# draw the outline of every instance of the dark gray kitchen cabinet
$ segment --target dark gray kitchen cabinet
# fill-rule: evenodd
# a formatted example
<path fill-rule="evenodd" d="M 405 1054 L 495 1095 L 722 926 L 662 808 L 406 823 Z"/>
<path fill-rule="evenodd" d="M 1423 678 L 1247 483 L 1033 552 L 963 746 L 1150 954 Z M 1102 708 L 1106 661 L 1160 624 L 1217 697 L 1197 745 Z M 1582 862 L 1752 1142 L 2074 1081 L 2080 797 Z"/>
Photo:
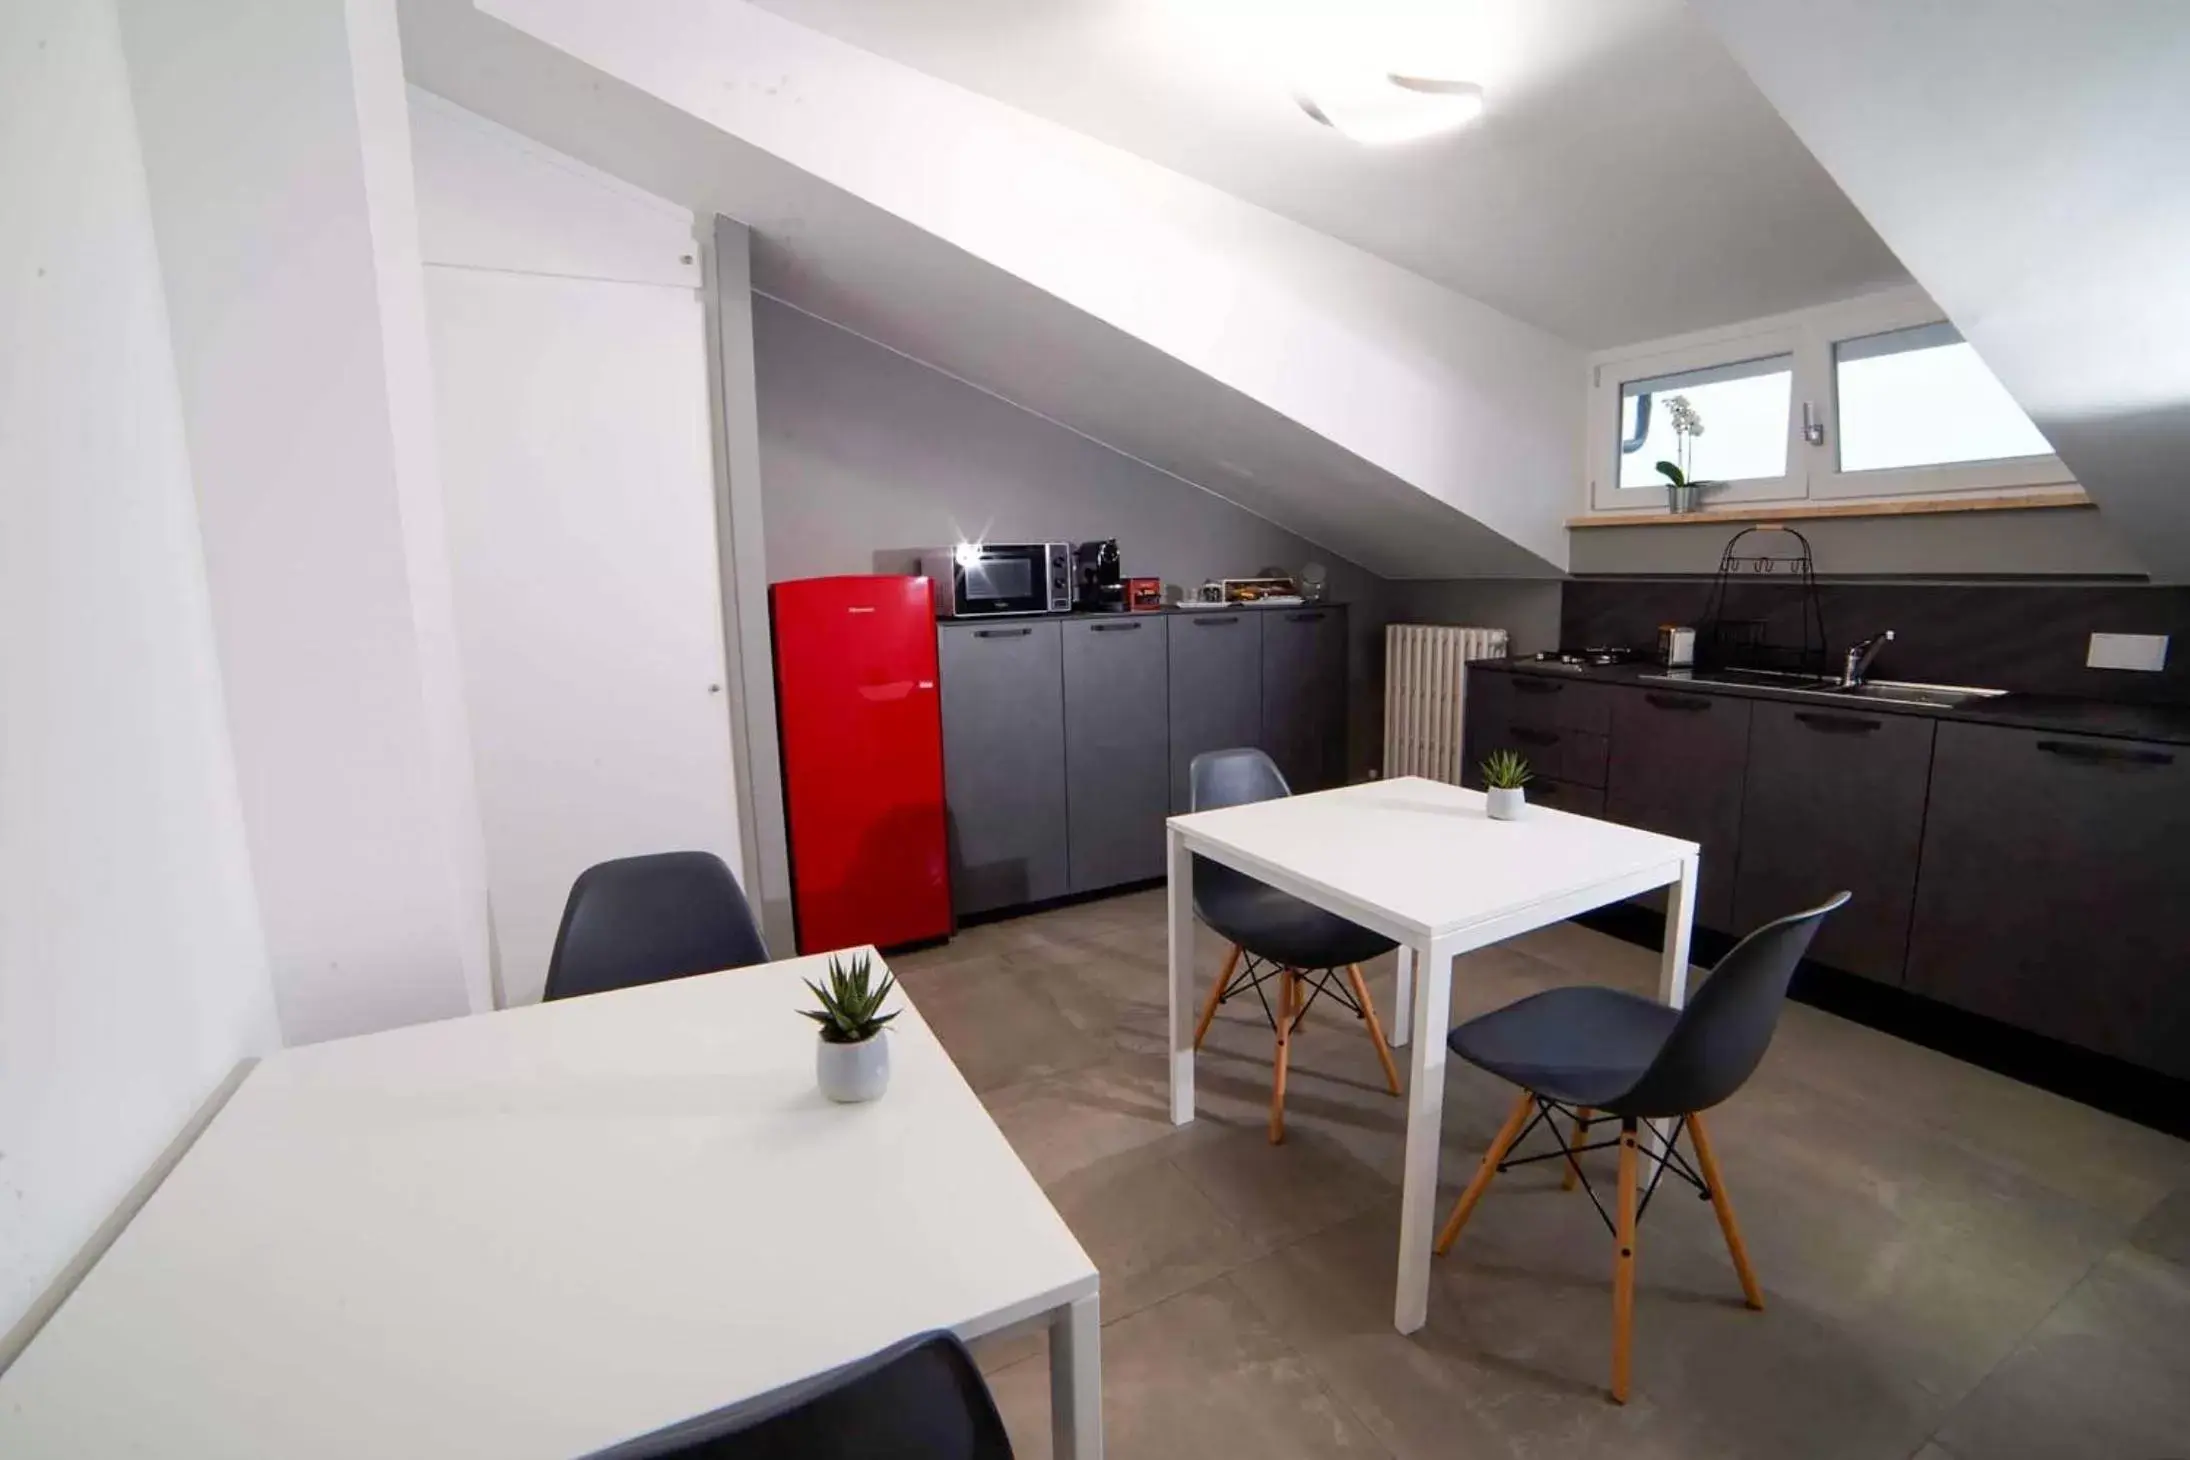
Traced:
<path fill-rule="evenodd" d="M 1532 774 L 1526 790 L 1532 802 L 1583 815 L 1604 816 L 1612 698 L 1623 691 L 1554 677 L 1470 668 L 1463 703 L 1465 749 L 1461 784 L 1482 790 L 1481 761 L 1496 750 L 1514 750 L 1528 761 Z"/>
<path fill-rule="evenodd" d="M 1067 783 L 1061 624 L 1051 621 L 954 623 L 939 628 L 939 663 L 954 910 L 963 915 L 1059 896 L 1069 891 L 1066 790 Z"/>
<path fill-rule="evenodd" d="M 1261 746 L 1272 756 L 1295 793 L 1325 789 L 1343 783 L 1345 766 L 1347 621 L 1343 606 L 1332 605 L 1267 611 L 1261 614 Z"/>
<path fill-rule="evenodd" d="M 1063 684 L 1069 887 L 1080 893 L 1165 874 L 1165 820 L 1169 805 L 1168 664 L 1165 623 L 1156 616 L 1119 616 L 1111 619 L 1066 621 L 1062 626 Z"/>
<path fill-rule="evenodd" d="M 1610 701 L 1610 740 L 1605 791 L 1605 815 L 1610 820 L 1698 843 L 1701 850 L 1700 883 L 1694 916 L 1697 924 L 1732 931 L 1736 859 L 1739 852 L 1751 704 L 1743 698 L 1621 687 Z M 1662 909 L 1663 892 L 1637 900 Z"/>
<path fill-rule="evenodd" d="M 2190 748 L 1962 723 L 1939 724 L 1905 980 L 1914 992 L 2178 1077 L 2190 1077 L 2190 895 L 2186 895 L 2186 848 L 2190 848 Z"/>
<path fill-rule="evenodd" d="M 1834 968 L 1899 985 L 1902 980 L 1933 748 L 1934 721 L 1921 717 L 1762 702 L 1752 705 L 1733 911 L 1736 932 L 1816 904 L 1842 888 L 1854 894 L 1849 903 L 1825 921 L 1808 956 Z"/>
<path fill-rule="evenodd" d="M 1262 744 L 1262 632 L 1267 611 L 1195 611 L 1166 616 L 1169 647 L 1169 708 L 1170 804 L 1174 813 L 1190 810 L 1189 767 L 1195 755 L 1212 750 Z"/>

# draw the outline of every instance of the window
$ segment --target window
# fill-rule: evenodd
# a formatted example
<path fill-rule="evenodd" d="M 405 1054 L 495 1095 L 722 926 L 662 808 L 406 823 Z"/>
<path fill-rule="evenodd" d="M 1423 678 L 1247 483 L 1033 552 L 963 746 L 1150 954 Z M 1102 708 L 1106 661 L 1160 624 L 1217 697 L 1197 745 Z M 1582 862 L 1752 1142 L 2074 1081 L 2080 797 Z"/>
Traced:
<path fill-rule="evenodd" d="M 1950 323 L 1933 323 L 1836 342 L 1834 352 L 1840 471 L 1858 472 L 2052 455 L 2049 443 Z"/>
<path fill-rule="evenodd" d="M 1673 429 L 1667 405 L 1675 396 L 1687 399 L 1704 429 L 1692 438 L 1686 473 L 1691 479 L 1727 482 L 1785 477 L 1789 447 L 1787 424 L 1793 385 L 1792 355 L 1783 355 L 1626 382 L 1621 387 L 1619 488 L 1664 488 L 1668 479 L 1656 469 L 1659 461 L 1681 462 L 1681 442 Z"/>
<path fill-rule="evenodd" d="M 2010 491 L 2073 483 L 2050 445 L 1972 348 L 1919 290 L 1905 289 L 1744 326 L 1598 356 L 1591 378 L 1589 411 L 1591 503 L 1596 510 L 1664 510 L 1666 480 L 1656 463 L 1681 460 L 1668 404 L 1682 396 L 1704 426 L 1689 444 L 1688 476 L 1706 486 L 1703 505 Z"/>

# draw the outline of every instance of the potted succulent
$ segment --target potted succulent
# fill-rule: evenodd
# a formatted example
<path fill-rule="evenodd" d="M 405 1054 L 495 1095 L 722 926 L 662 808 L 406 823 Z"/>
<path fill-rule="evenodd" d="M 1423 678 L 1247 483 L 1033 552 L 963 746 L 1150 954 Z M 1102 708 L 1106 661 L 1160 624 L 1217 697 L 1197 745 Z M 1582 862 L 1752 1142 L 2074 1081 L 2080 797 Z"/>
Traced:
<path fill-rule="evenodd" d="M 889 1054 L 884 1028 L 898 1013 L 880 1013 L 882 1003 L 895 985 L 887 971 L 876 985 L 869 953 L 854 954 L 848 966 L 831 955 L 826 987 L 806 981 L 822 1008 L 799 1011 L 819 1025 L 816 1063 L 818 1087 L 831 1102 L 854 1103 L 874 1100 L 884 1094 L 890 1078 Z"/>
<path fill-rule="evenodd" d="M 1674 513 L 1685 513 L 1697 510 L 1703 484 L 1690 477 L 1694 438 L 1704 433 L 1704 424 L 1699 414 L 1685 395 L 1676 394 L 1667 399 L 1667 410 L 1676 438 L 1678 462 L 1662 460 L 1656 463 L 1656 470 L 1667 478 L 1669 510 Z"/>
<path fill-rule="evenodd" d="M 1518 819 L 1525 804 L 1524 786 L 1533 775 L 1525 758 L 1514 750 L 1496 750 L 1483 761 L 1480 768 L 1486 787 L 1486 809 L 1490 819 L 1510 821 Z"/>

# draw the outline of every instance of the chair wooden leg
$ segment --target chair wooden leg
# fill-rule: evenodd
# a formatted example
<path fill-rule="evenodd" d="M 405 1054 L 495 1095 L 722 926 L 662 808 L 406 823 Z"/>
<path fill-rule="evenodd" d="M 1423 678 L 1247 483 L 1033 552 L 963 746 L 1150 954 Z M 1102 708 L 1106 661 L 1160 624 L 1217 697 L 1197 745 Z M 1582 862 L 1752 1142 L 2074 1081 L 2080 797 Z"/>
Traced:
<path fill-rule="evenodd" d="M 1591 1107 L 1579 1107 L 1576 1112 L 1573 1145 L 1577 1148 L 1585 1144 L 1592 1122 Z M 1578 1184 L 1577 1156 L 1569 1155 L 1562 1176 L 1562 1189 L 1572 1191 Z"/>
<path fill-rule="evenodd" d="M 1435 1254 L 1444 1255 L 1456 1239 L 1474 1207 L 1496 1174 L 1498 1166 L 1522 1132 L 1533 1110 L 1535 1098 L 1532 1092 L 1524 1090 L 1519 1093 L 1506 1121 L 1487 1150 L 1478 1168 L 1460 1197 L 1434 1245 Z"/>
<path fill-rule="evenodd" d="M 1763 1310 L 1764 1304 L 1761 1289 L 1754 1275 L 1739 1228 L 1706 1132 L 1699 1116 L 1692 1114 L 1687 1119 L 1687 1128 L 1720 1225 L 1748 1305 L 1753 1310 Z"/>
<path fill-rule="evenodd" d="M 1624 1404 L 1628 1398 L 1630 1383 L 1636 1229 L 1638 1142 L 1635 1120 L 1623 1120 L 1619 1151 L 1617 1214 L 1617 1248 L 1614 1293 L 1614 1326 L 1611 1394 L 1615 1401 Z"/>
<path fill-rule="evenodd" d="M 1348 970 L 1352 990 L 1362 1009 L 1369 1033 L 1385 1075 L 1390 1093 L 1396 1097 L 1402 1093 L 1397 1069 L 1372 1001 L 1363 973 L 1358 964 L 1350 964 Z"/>
<path fill-rule="evenodd" d="M 1293 1022 L 1296 976 L 1291 969 L 1280 970 L 1274 1079 L 1269 1118 L 1269 1140 L 1271 1144 L 1281 1144 L 1284 1139 L 1284 1105 Z"/>
<path fill-rule="evenodd" d="M 1242 955 L 1241 946 L 1233 944 L 1228 952 L 1203 1008 L 1193 1038 L 1194 1049 L 1199 1050 Z"/>

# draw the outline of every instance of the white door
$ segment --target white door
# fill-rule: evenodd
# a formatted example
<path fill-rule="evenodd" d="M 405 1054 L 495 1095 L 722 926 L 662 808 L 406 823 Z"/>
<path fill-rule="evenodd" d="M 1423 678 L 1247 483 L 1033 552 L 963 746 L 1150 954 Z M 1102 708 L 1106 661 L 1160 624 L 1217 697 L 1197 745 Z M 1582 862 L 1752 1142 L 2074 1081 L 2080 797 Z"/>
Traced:
<path fill-rule="evenodd" d="M 608 858 L 657 851 L 698 848 L 718 853 L 741 878 L 722 626 L 704 317 L 693 289 L 432 265 L 426 272 L 457 622 L 485 833 L 503 1004 L 538 999 L 567 891 L 583 868 Z"/>

